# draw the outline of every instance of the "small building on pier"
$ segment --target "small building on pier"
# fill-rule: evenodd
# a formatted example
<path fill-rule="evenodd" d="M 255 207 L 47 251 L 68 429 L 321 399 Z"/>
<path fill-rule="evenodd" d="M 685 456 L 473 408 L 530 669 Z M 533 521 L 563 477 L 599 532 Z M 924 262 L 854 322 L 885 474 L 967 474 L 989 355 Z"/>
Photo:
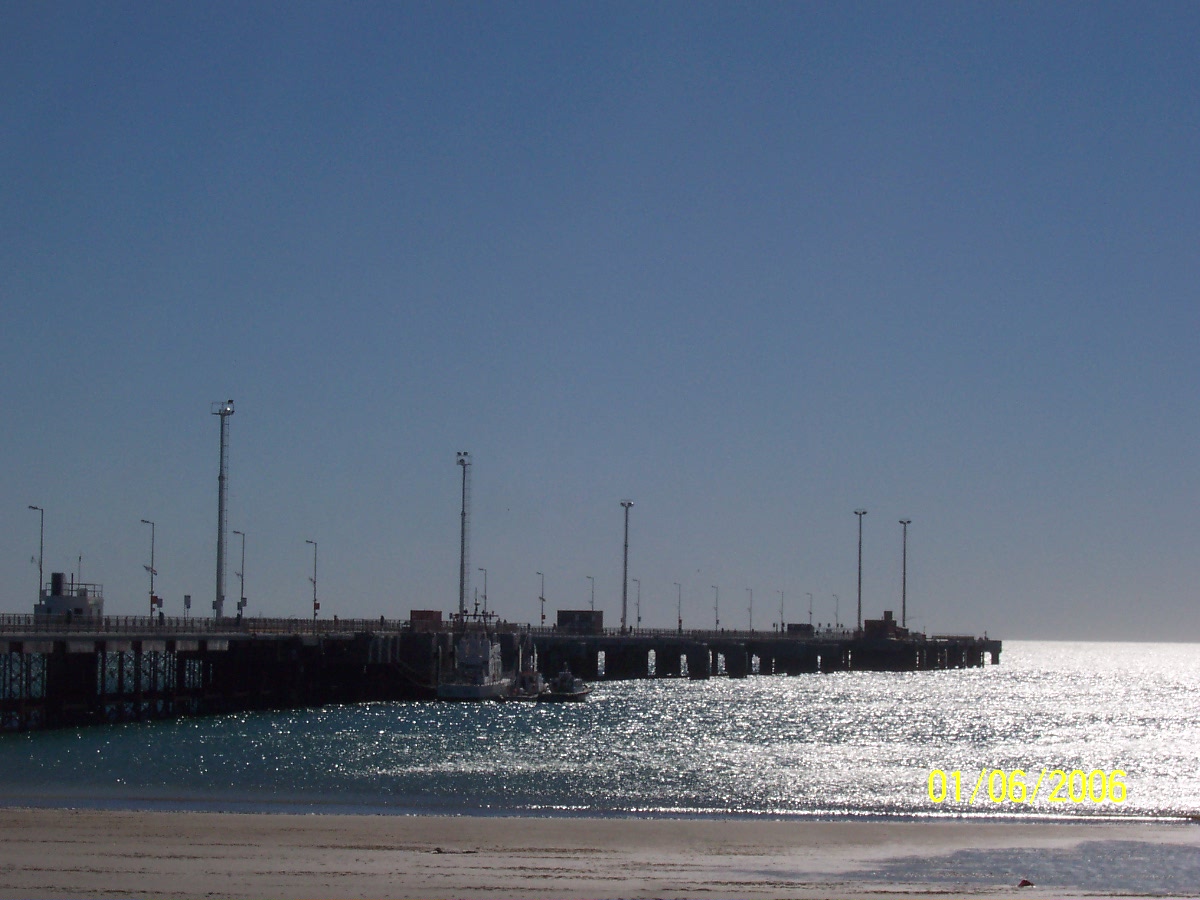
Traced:
<path fill-rule="evenodd" d="M 885 610 L 882 619 L 867 619 L 863 621 L 863 633 L 868 639 L 893 638 L 908 638 L 909 630 L 901 626 L 895 619 L 891 610 Z"/>

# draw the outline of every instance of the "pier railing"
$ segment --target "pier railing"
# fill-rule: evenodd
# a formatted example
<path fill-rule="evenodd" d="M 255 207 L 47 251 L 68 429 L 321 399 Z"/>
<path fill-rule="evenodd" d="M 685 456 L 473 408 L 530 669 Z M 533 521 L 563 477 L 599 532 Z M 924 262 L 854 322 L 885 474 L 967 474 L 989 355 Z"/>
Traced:
<path fill-rule="evenodd" d="M 855 631 L 844 627 L 818 630 L 810 634 L 804 632 L 769 630 L 686 629 L 626 629 L 623 633 L 620 628 L 608 628 L 598 631 L 575 630 L 548 626 L 531 626 L 526 629 L 534 636 L 622 637 L 632 639 L 685 638 L 706 641 L 730 640 L 736 641 L 789 640 L 803 641 L 814 640 L 848 640 L 855 637 Z M 912 635 L 916 640 L 921 635 Z"/>
<path fill-rule="evenodd" d="M 408 619 L 369 618 L 266 618 L 254 617 L 232 618 L 141 616 L 96 616 L 1 614 L 0 635 L 43 634 L 210 635 L 310 635 L 397 634 L 414 630 Z M 848 641 L 863 637 L 862 633 L 845 627 L 822 629 L 811 633 L 785 630 L 635 629 L 606 628 L 600 631 L 587 631 L 498 621 L 493 627 L 497 632 L 523 634 L 534 637 L 581 638 L 622 638 L 628 640 L 684 639 L 703 642 L 819 641 Z M 978 638 L 962 635 L 929 635 L 911 632 L 906 639 L 910 642 L 972 641 Z M 431 627 L 428 623 L 418 623 L 417 631 L 453 631 L 450 622 Z"/>

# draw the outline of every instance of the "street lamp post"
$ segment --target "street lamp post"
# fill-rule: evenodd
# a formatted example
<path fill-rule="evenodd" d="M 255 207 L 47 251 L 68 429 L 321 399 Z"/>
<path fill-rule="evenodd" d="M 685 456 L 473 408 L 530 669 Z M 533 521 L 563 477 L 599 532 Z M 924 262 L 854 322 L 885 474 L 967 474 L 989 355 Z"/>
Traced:
<path fill-rule="evenodd" d="M 590 576 L 584 576 L 591 582 L 591 593 L 590 606 L 591 610 L 595 610 L 594 578 L 594 577 L 589 575 Z"/>
<path fill-rule="evenodd" d="M 237 607 L 239 620 L 242 617 L 243 611 L 247 603 L 244 587 L 245 553 L 246 536 L 244 532 L 237 530 L 233 530 L 232 533 L 241 537 L 241 570 L 236 573 L 239 579 L 240 587 L 240 598 Z"/>
<path fill-rule="evenodd" d="M 749 614 L 749 630 L 753 633 L 753 591 L 751 588 L 746 588 L 749 596 L 748 606 Z"/>
<path fill-rule="evenodd" d="M 714 630 L 719 630 L 719 587 L 713 584 L 714 594 L 714 610 L 715 626 Z"/>
<path fill-rule="evenodd" d="M 836 594 L 832 594 L 833 598 L 835 601 L 835 627 L 840 628 L 840 597 Z"/>
<path fill-rule="evenodd" d="M 535 572 L 541 578 L 541 585 L 539 597 L 541 605 L 541 626 L 545 627 L 546 616 L 545 615 L 545 605 L 546 599 L 544 595 L 544 574 L 540 572 Z"/>
<path fill-rule="evenodd" d="M 316 622 L 319 609 L 319 604 L 317 594 L 317 562 L 318 546 L 316 541 L 306 539 L 306 543 L 313 545 L 313 574 L 310 579 L 313 587 L 313 627 L 315 633 L 316 627 Z"/>
<path fill-rule="evenodd" d="M 810 627 L 813 623 L 813 596 L 812 592 L 806 592 L 809 599 L 809 621 Z"/>
<path fill-rule="evenodd" d="M 902 525 L 903 534 L 902 543 L 902 620 L 901 627 L 906 627 L 906 580 L 907 558 L 907 527 L 911 522 L 910 518 L 899 520 Z"/>
<path fill-rule="evenodd" d="M 677 588 L 677 610 L 678 632 L 682 634 L 681 593 L 681 583 L 673 583 Z"/>
<path fill-rule="evenodd" d="M 627 598 L 628 576 L 629 528 L 629 511 L 633 504 L 632 500 L 623 500 L 619 503 L 624 509 L 624 545 L 623 568 L 621 625 L 621 634 L 627 633 Z"/>
<path fill-rule="evenodd" d="M 640 612 L 640 579 L 633 578 L 635 579 L 630 579 L 637 585 L 636 604 L 636 621 L 637 629 L 640 630 L 642 618 Z"/>
<path fill-rule="evenodd" d="M 151 543 L 151 550 L 150 565 L 143 567 L 148 571 L 150 580 L 149 597 L 149 601 L 150 615 L 153 616 L 156 604 L 156 600 L 154 590 L 154 581 L 156 573 L 155 564 L 155 523 L 147 519 L 142 519 L 140 523 L 150 525 L 152 534 Z"/>
<path fill-rule="evenodd" d="M 856 629 L 861 630 L 862 624 L 862 522 L 863 518 L 867 513 L 867 509 L 858 509 L 854 511 L 858 519 L 858 595 L 857 622 Z"/>
<path fill-rule="evenodd" d="M 779 590 L 781 599 L 780 610 L 780 630 L 781 635 L 785 629 L 784 619 L 785 621 L 784 602 L 784 590 Z"/>
<path fill-rule="evenodd" d="M 39 511 L 40 515 L 39 547 L 38 564 L 39 569 L 38 590 L 38 599 L 40 603 L 43 587 L 43 565 L 44 543 L 44 509 L 38 506 L 30 505 L 27 507 L 31 510 Z"/>

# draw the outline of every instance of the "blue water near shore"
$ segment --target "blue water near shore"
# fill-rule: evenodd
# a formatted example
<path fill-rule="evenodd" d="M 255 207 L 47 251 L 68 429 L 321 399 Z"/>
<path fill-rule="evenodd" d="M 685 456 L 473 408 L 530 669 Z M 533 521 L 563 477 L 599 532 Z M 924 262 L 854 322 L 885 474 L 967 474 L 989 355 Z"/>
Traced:
<path fill-rule="evenodd" d="M 1104 816 L 1168 818 L 1200 815 L 1199 644 L 1008 642 L 1000 666 L 940 672 L 873 673 L 600 683 L 586 704 L 494 704 L 382 703 L 0 736 L 0 802 L 10 805 L 70 806 L 249 811 L 501 815 L 906 817 L 971 816 L 1057 819 Z M 986 782 L 968 803 L 980 771 L 1025 769 L 1030 792 L 1042 769 L 1086 772 L 1124 770 L 1125 802 L 1073 802 L 1070 789 L 1059 792 L 1066 802 L 1048 802 L 1054 776 L 1047 773 L 1036 803 L 992 802 Z M 932 770 L 961 771 L 961 802 L 930 800 L 928 776 Z M 1103 790 L 1103 775 L 1091 777 L 1092 794 Z"/>

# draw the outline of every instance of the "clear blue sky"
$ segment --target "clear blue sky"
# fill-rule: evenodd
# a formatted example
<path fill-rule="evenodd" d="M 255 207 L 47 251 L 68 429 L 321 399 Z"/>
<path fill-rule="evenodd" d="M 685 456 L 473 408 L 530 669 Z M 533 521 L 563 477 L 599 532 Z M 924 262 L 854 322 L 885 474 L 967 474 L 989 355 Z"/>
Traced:
<path fill-rule="evenodd" d="M 632 498 L 630 575 L 641 580 L 644 625 L 673 626 L 678 581 L 686 626 L 711 624 L 717 584 L 723 625 L 745 627 L 750 587 L 756 627 L 778 620 L 781 589 L 790 621 L 831 620 L 837 593 L 843 621 L 854 621 L 858 507 L 865 507 L 864 613 L 900 608 L 901 518 L 909 517 L 909 622 L 925 629 L 1012 637 L 1200 639 L 1200 301 L 1200 6 L 1193 4 L 42 3 L 14 2 L 0 7 L 0 350 L 5 382 L 0 468 L 0 609 L 33 609 L 40 505 L 46 508 L 46 567 L 104 583 L 110 614 L 145 611 L 150 518 L 157 522 L 158 589 L 176 615 L 187 592 L 205 613 L 214 595 L 219 423 L 209 403 L 233 397 L 229 527 L 246 531 L 249 613 L 309 616 L 311 539 L 319 541 L 322 616 L 405 616 L 410 608 L 453 609 L 458 592 L 458 449 L 473 453 L 472 568 L 486 565 L 492 606 L 508 620 L 533 621 L 541 570 L 551 610 L 587 606 L 590 574 L 609 622 L 619 617 L 623 498 Z M 231 536 L 227 596 L 236 599 L 240 544 Z"/>

